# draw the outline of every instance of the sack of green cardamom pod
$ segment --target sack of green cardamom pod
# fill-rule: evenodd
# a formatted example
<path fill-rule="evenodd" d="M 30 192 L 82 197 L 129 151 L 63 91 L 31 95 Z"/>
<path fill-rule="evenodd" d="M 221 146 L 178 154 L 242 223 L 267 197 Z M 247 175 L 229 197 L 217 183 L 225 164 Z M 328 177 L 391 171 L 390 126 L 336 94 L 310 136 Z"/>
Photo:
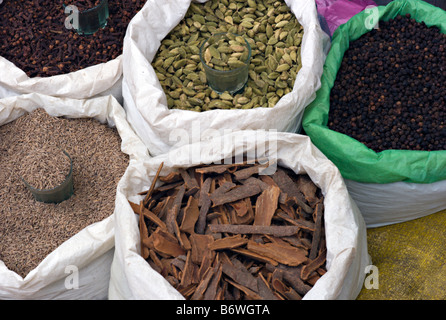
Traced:
<path fill-rule="evenodd" d="M 174 2 L 148 2 L 130 23 L 124 40 L 123 65 L 123 89 L 124 105 L 130 122 L 153 156 L 168 152 L 171 148 L 206 139 L 211 135 L 224 133 L 225 130 L 268 129 L 284 132 L 296 132 L 300 130 L 303 110 L 314 98 L 316 90 L 320 87 L 320 79 L 329 39 L 320 27 L 314 1 L 251 0 L 247 1 L 198 1 L 183 0 Z M 212 34 L 230 32 L 244 37 L 251 47 L 251 58 L 249 66 L 249 76 L 243 93 L 214 92 L 208 85 L 200 58 L 200 47 Z M 223 56 L 228 53 L 222 49 L 215 54 Z"/>
<path fill-rule="evenodd" d="M 423 68 L 413 71 L 408 70 L 403 78 L 393 79 L 389 74 L 393 68 L 398 68 L 404 59 L 410 59 L 409 68 L 417 63 L 417 45 L 426 37 L 421 32 L 414 41 L 392 46 L 381 46 L 389 53 L 387 59 L 381 59 L 379 63 L 387 65 L 375 68 L 369 47 L 356 47 L 354 42 L 368 36 L 373 32 L 377 34 L 384 32 L 381 28 L 399 19 L 408 19 L 404 28 L 420 23 L 426 30 L 438 27 L 440 34 L 446 32 L 446 12 L 423 1 L 409 0 L 396 0 L 385 6 L 371 7 L 358 14 L 337 29 L 333 36 L 331 49 L 327 56 L 322 77 L 322 87 L 318 90 L 316 99 L 305 109 L 302 125 L 306 133 L 324 154 L 337 165 L 345 179 L 350 192 L 360 208 L 368 226 L 378 226 L 406 221 L 440 211 L 446 208 L 446 151 L 442 149 L 429 151 L 415 150 L 421 140 L 412 143 L 415 148 L 400 148 L 392 147 L 376 150 L 366 144 L 372 136 L 378 136 L 382 128 L 381 124 L 393 126 L 392 121 L 402 119 L 409 110 L 410 97 L 403 97 L 404 101 L 392 101 L 393 95 L 409 86 L 404 79 L 413 79 L 423 76 L 427 70 L 420 72 Z M 341 67 L 350 47 L 355 52 L 364 52 L 368 57 L 363 68 L 368 75 L 351 84 L 349 90 L 360 96 L 365 94 L 366 83 L 371 83 L 380 70 L 384 70 L 382 83 L 392 83 L 378 98 L 368 100 L 369 110 L 359 109 L 366 104 L 348 102 L 348 97 L 338 97 L 334 100 L 335 88 L 340 87 L 337 78 L 342 71 Z M 352 109 L 363 110 L 368 115 L 375 109 L 384 113 L 370 129 L 362 142 L 349 134 L 332 129 L 335 102 L 340 108 L 344 106 L 344 119 L 337 122 L 357 124 L 356 120 L 364 115 L 356 115 L 355 119 L 348 118 Z M 394 32 L 390 32 L 383 42 L 399 37 L 401 30 L 392 25 Z M 441 124 L 436 129 L 439 144 L 446 140 Z M 389 131 L 394 139 L 404 127 L 398 126 Z M 412 100 L 418 100 L 423 93 L 416 89 Z M 400 53 L 400 45 L 408 48 L 405 54 Z M 353 81 L 347 75 L 339 81 Z M 424 124 L 418 119 L 410 122 L 420 125 Z M 403 135 L 398 141 L 409 142 Z M 385 140 L 380 138 L 379 147 L 383 146 Z M 420 59 L 431 59 L 423 53 Z M 393 105 L 397 114 L 390 114 Z M 416 108 L 421 111 L 422 105 L 417 104 Z M 429 64 L 431 70 L 437 66 Z M 434 55 L 433 51 L 429 50 L 429 55 Z M 436 93 L 427 92 L 434 97 Z M 431 86 L 432 90 L 439 86 Z M 413 58 L 408 58 L 409 53 Z"/>

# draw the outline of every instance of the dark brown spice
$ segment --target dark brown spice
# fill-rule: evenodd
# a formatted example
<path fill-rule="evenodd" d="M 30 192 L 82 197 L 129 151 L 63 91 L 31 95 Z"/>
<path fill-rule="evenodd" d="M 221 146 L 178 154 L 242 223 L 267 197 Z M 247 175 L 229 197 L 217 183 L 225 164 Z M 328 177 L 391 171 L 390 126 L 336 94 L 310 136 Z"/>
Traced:
<path fill-rule="evenodd" d="M 301 299 L 325 272 L 326 251 L 325 230 L 323 223 L 323 197 L 320 189 L 304 174 L 299 175 L 279 167 L 280 172 L 279 184 L 285 185 L 285 189 L 281 189 L 270 176 L 259 175 L 259 165 L 240 165 L 202 166 L 185 169 L 178 169 L 178 173 L 154 179 L 148 193 L 152 195 L 138 204 L 130 202 L 131 207 L 140 218 L 141 253 L 145 260 L 187 299 L 195 300 L 246 299 L 266 299 L 270 300 Z M 181 177 L 181 184 L 173 188 L 153 187 L 157 180 L 171 183 Z M 195 188 L 200 189 L 186 197 L 185 193 Z M 310 213 L 306 213 L 301 204 L 305 206 Z M 289 197 L 286 192 L 292 193 Z"/>

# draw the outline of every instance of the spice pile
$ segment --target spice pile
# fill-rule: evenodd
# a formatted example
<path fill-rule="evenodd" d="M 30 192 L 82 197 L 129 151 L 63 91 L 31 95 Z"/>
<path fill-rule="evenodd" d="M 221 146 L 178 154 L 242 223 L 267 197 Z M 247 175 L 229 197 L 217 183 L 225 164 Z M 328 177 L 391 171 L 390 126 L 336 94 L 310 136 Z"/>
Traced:
<path fill-rule="evenodd" d="M 123 40 L 128 24 L 133 17 L 145 4 L 145 0 L 118 0 L 109 2 L 109 17 L 106 28 L 100 30 L 93 35 L 86 36 L 78 35 L 74 30 L 65 28 L 65 20 L 68 16 L 64 11 L 64 5 L 76 4 L 76 1 L 60 0 L 56 1 L 50 0 L 35 0 L 31 1 L 19 0 L 8 0 L 0 4 L 0 55 L 13 63 L 22 70 L 30 77 L 46 77 L 73 72 L 94 65 L 107 62 L 118 57 L 122 52 Z"/>
<path fill-rule="evenodd" d="M 117 184 L 128 166 L 128 156 L 121 152 L 121 139 L 116 129 L 91 118 L 73 119 L 51 117 L 42 108 L 36 110 L 0 127 L 0 259 L 11 270 L 24 277 L 42 261 L 51 252 L 82 229 L 113 214 Z M 36 201 L 19 176 L 23 158 L 29 153 L 40 150 L 41 146 L 62 146 L 73 160 L 73 173 L 74 195 L 69 199 L 58 204 L 44 203 Z"/>
<path fill-rule="evenodd" d="M 43 189 L 52 189 L 58 186 L 64 182 L 70 172 L 71 164 L 70 158 L 63 152 L 63 150 L 55 146 L 43 145 L 45 146 L 34 146 L 30 152 L 24 157 L 17 169 L 20 176 L 31 186 L 36 189 L 42 190 Z"/>
<path fill-rule="evenodd" d="M 66 6 L 71 5 L 73 5 L 77 7 L 80 11 L 84 11 L 90 9 L 91 9 L 97 6 L 101 3 L 101 0 L 92 0 L 94 1 L 88 0 L 65 0 L 64 3 Z"/>
<path fill-rule="evenodd" d="M 142 194 L 145 198 L 138 204 L 130 202 L 133 209 L 139 216 L 142 257 L 187 299 L 217 300 L 222 299 L 301 299 L 325 272 L 326 252 L 323 198 L 321 191 L 305 174 L 297 175 L 293 172 L 279 166 L 273 175 L 262 175 L 265 164 L 240 164 L 201 166 L 175 171 L 164 177 L 159 177 L 161 165 L 150 189 Z M 158 179 L 163 183 L 155 188 Z"/>
<path fill-rule="evenodd" d="M 344 57 L 331 92 L 328 125 L 330 129 L 346 134 L 363 143 L 368 147 L 377 152 L 389 149 L 420 150 L 429 151 L 446 150 L 446 34 L 442 34 L 437 27 L 428 27 L 422 22 L 417 22 L 408 14 L 388 21 L 379 21 L 379 29 L 374 29 L 352 42 Z"/>
<path fill-rule="evenodd" d="M 189 110 L 200 112 L 215 109 L 247 109 L 259 107 L 273 107 L 281 97 L 292 91 L 297 74 L 301 67 L 300 48 L 303 35 L 303 28 L 285 2 L 276 0 L 248 0 L 224 1 L 210 0 L 203 4 L 192 2 L 183 20 L 164 38 L 158 51 L 152 63 L 161 85 L 166 95 L 169 108 Z M 206 78 L 199 56 L 199 49 L 203 42 L 215 33 L 230 32 L 244 37 L 252 48 L 248 82 L 243 93 L 222 97 L 207 85 Z"/>

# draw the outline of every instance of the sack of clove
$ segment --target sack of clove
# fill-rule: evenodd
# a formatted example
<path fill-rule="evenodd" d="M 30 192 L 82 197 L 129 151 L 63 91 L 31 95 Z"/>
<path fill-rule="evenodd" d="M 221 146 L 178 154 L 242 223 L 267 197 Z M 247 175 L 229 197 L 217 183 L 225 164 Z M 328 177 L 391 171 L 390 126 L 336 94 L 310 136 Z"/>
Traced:
<path fill-rule="evenodd" d="M 300 131 L 303 109 L 313 100 L 318 89 L 329 38 L 320 27 L 314 1 L 277 1 L 267 0 L 233 1 L 198 1 L 182 0 L 173 2 L 150 2 L 132 19 L 124 40 L 123 63 L 123 89 L 124 105 L 130 122 L 149 149 L 152 156 L 163 154 L 173 148 L 206 138 L 207 130 L 244 129 L 273 129 L 283 132 L 296 132 Z M 225 86 L 213 87 L 203 65 L 206 61 L 214 66 L 214 82 L 233 83 L 225 77 L 232 71 L 247 67 L 248 71 L 244 88 L 233 92 Z M 200 60 L 200 48 L 213 34 L 230 33 L 243 40 L 209 48 Z M 182 139 L 185 135 L 172 135 L 172 131 L 180 127 L 192 140 Z M 249 44 L 250 51 L 239 52 L 240 44 Z M 225 71 L 225 63 L 236 68 Z M 239 57 L 247 55 L 248 61 L 239 61 Z"/>
<path fill-rule="evenodd" d="M 107 25 L 92 34 L 77 33 L 82 25 L 80 15 L 98 1 L 73 0 L 55 1 L 26 1 L 9 0 L 0 4 L 0 23 L 3 41 L 0 46 L 0 98 L 29 93 L 39 93 L 59 97 L 82 99 L 111 94 L 122 104 L 122 52 L 123 40 L 127 26 L 131 19 L 146 3 L 142 0 L 137 2 L 128 0 L 109 1 Z"/>
<path fill-rule="evenodd" d="M 107 299 L 111 264 L 114 250 L 114 217 L 116 190 L 123 175 L 132 170 L 132 162 L 147 156 L 144 145 L 128 124 L 122 106 L 111 96 L 85 100 L 51 97 L 35 93 L 0 99 L 0 300 L 93 299 Z M 59 184 L 68 175 L 73 184 L 66 197 L 60 198 Z M 54 196 L 50 201 L 35 197 L 35 193 Z M 29 190 L 25 180 L 34 188 Z"/>
<path fill-rule="evenodd" d="M 118 189 L 115 234 L 116 238 L 114 258 L 111 269 L 109 299 L 187 299 L 196 300 L 239 299 L 269 300 L 302 299 L 355 299 L 363 285 L 366 268 L 370 263 L 367 247 L 365 223 L 356 205 L 351 199 L 338 169 L 313 145 L 308 137 L 296 134 L 248 130 L 173 149 L 168 153 L 139 162 L 132 174 L 127 175 Z"/>

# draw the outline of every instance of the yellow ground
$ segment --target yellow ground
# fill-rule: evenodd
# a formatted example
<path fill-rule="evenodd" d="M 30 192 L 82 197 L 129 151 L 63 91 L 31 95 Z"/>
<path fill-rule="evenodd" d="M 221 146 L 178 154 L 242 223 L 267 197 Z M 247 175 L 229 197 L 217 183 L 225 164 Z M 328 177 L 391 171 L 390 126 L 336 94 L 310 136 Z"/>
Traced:
<path fill-rule="evenodd" d="M 446 300 L 446 210 L 418 219 L 402 223 L 376 228 L 367 229 L 368 250 L 372 260 L 372 264 L 377 267 L 377 273 L 372 271 L 366 275 L 366 280 L 378 275 L 378 282 L 373 283 L 378 284 L 378 289 L 367 289 L 364 285 L 357 299 L 361 300 Z M 373 282 L 365 281 L 369 284 Z"/>

